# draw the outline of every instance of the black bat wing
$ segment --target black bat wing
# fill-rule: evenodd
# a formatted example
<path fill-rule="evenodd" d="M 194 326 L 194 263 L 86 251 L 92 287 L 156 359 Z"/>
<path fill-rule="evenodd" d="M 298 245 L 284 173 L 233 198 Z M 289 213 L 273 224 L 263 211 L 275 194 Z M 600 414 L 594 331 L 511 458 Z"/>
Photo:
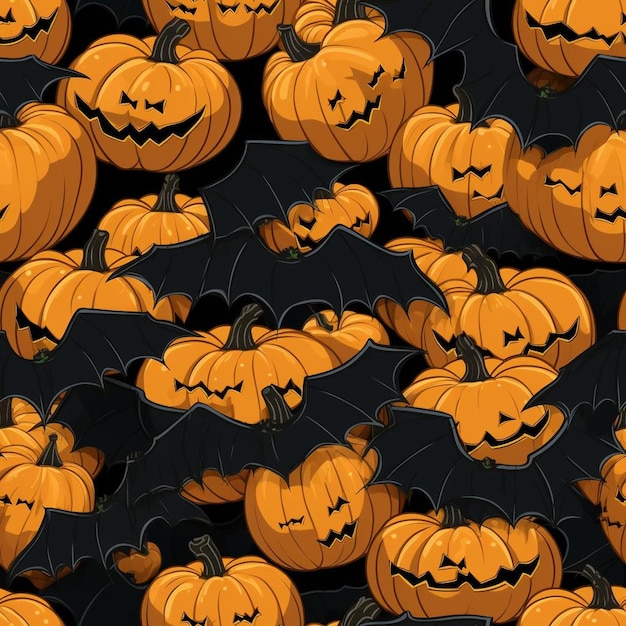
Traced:
<path fill-rule="evenodd" d="M 150 315 L 141 313 L 127 313 L 81 309 L 73 317 L 62 339 L 56 348 L 44 354 L 42 361 L 23 359 L 12 350 L 4 332 L 0 331 L 0 401 L 9 397 L 18 397 L 32 404 L 45 420 L 54 401 L 61 393 L 79 385 L 102 385 L 104 375 L 107 370 L 115 370 L 126 375 L 128 365 L 137 359 L 154 358 L 160 359 L 167 346 L 176 338 L 196 335 L 174 324 L 154 319 Z"/>
<path fill-rule="evenodd" d="M 256 231 L 256 226 L 263 220 L 278 219 L 288 224 L 288 213 L 294 205 L 305 202 L 312 203 L 317 189 L 328 190 L 341 175 L 358 166 L 326 159 L 315 152 L 308 142 L 268 141 L 247 141 L 243 157 L 233 171 L 220 181 L 199 189 L 209 214 L 212 233 L 217 240 L 241 230 Z"/>
<path fill-rule="evenodd" d="M 103 504 L 103 510 L 90 513 L 75 513 L 51 509 L 46 510 L 44 520 L 35 538 L 14 560 L 8 572 L 10 580 L 30 570 L 42 571 L 54 576 L 62 568 L 67 566 L 73 569 L 85 559 L 93 559 L 106 566 L 110 555 L 117 549 L 142 549 L 146 533 L 152 523 L 161 520 L 173 527 L 182 522 L 191 520 L 208 523 L 208 519 L 201 510 L 174 491 L 164 491 L 148 494 L 130 505 L 126 497 L 125 485 L 123 483 L 116 493 Z"/>
<path fill-rule="evenodd" d="M 360 598 L 370 593 L 367 585 L 360 587 L 345 586 L 338 589 L 313 591 L 305 592 L 301 594 L 307 624 L 315 623 L 326 624 L 336 620 L 340 620 L 351 606 Z"/>
<path fill-rule="evenodd" d="M 148 19 L 142 4 L 141 0 L 76 0 L 74 11 L 75 15 L 86 7 L 93 6 L 97 6 L 107 10 L 115 19 L 119 27 L 124 22 L 129 19 L 135 18 L 140 19 L 147 23 Z"/>
<path fill-rule="evenodd" d="M 73 432 L 75 449 L 92 446 L 102 450 L 108 464 L 126 460 L 128 456 L 145 452 L 151 445 L 154 437 L 163 432 L 182 415 L 182 411 L 153 404 L 146 399 L 142 390 L 114 379 L 104 380 L 102 387 L 82 386 L 71 389 L 65 396 L 49 421 L 61 423 Z"/>
<path fill-rule="evenodd" d="M 619 451 L 614 440 L 591 435 L 583 422 L 574 420 L 546 445 L 533 455 L 525 466 L 502 466 L 491 462 L 474 460 L 467 454 L 459 440 L 452 418 L 444 414 L 410 408 L 387 407 L 394 417 L 393 424 L 383 429 L 375 436 L 370 445 L 380 453 L 379 473 L 374 482 L 393 482 L 405 490 L 417 489 L 423 492 L 437 510 L 449 502 L 460 503 L 468 517 L 479 523 L 496 514 L 504 517 L 514 524 L 523 516 L 539 517 L 555 525 L 565 519 L 580 516 L 580 499 L 575 497 L 572 482 L 579 480 L 599 477 L 599 470 L 605 459 Z"/>
<path fill-rule="evenodd" d="M 358 424 L 379 425 L 376 417 L 380 408 L 391 402 L 404 400 L 398 388 L 399 368 L 415 351 L 379 346 L 370 341 L 354 358 L 332 371 L 306 378 L 303 384 L 303 399 L 293 418 L 283 429 L 272 431 L 261 425 L 250 425 L 235 421 L 202 404 L 195 405 L 169 429 L 156 438 L 151 449 L 140 458 L 130 463 L 127 478 L 128 499 L 131 503 L 145 493 L 160 489 L 179 489 L 189 480 L 200 480 L 205 470 L 215 469 L 225 476 L 240 473 L 245 467 L 266 467 L 286 478 L 316 448 L 328 444 L 346 445 L 346 434 Z"/>
<path fill-rule="evenodd" d="M 394 211 L 405 210 L 412 215 L 414 230 L 424 229 L 429 237 L 442 239 L 445 246 L 457 250 L 473 244 L 479 245 L 484 250 L 493 250 L 499 255 L 506 253 L 513 253 L 519 258 L 527 256 L 539 257 L 556 256 L 556 251 L 527 229 L 506 203 L 492 208 L 471 219 L 457 216 L 437 186 L 419 188 L 400 188 L 387 190 L 379 193 L 393 204 Z"/>
<path fill-rule="evenodd" d="M 626 331 L 615 331 L 611 332 L 562 368 L 556 379 L 533 396 L 526 406 L 545 405 L 556 406 L 568 416 L 575 416 L 583 406 L 590 406 L 594 411 L 604 403 L 611 403 L 615 408 L 615 416 L 626 404 Z"/>
<path fill-rule="evenodd" d="M 0 112 L 14 118 L 20 109 L 25 105 L 32 102 L 41 102 L 45 90 L 52 84 L 63 79 L 73 77 L 85 77 L 81 73 L 44 62 L 32 55 L 16 59 L 0 58 Z"/>
<path fill-rule="evenodd" d="M 379 619 L 365 624 L 362 626 L 491 626 L 493 621 L 487 617 L 462 615 L 420 619 L 415 618 L 407 612 L 398 617 L 383 621 Z"/>
<path fill-rule="evenodd" d="M 290 309 L 304 303 L 324 303 L 340 314 L 352 303 L 361 303 L 372 310 L 379 299 L 388 298 L 406 309 L 411 301 L 418 299 L 426 300 L 447 311 L 445 298 L 437 286 L 424 275 L 414 263 L 410 252 L 398 253 L 391 252 L 343 226 L 339 226 L 312 252 L 290 260 L 269 250 L 257 236 L 247 232 L 241 232 L 215 245 L 200 295 L 218 293 L 230 304 L 247 295 L 261 301 L 264 307 L 280 325 Z"/>

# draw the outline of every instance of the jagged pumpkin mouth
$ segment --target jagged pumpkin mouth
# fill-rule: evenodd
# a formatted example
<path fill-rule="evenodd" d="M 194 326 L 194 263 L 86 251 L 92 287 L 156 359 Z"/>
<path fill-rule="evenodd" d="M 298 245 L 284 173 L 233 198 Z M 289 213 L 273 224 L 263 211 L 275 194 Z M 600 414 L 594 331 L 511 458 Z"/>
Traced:
<path fill-rule="evenodd" d="M 381 103 L 382 97 L 380 94 L 373 100 L 369 100 L 366 102 L 364 110 L 361 112 L 353 111 L 346 122 L 338 123 L 335 125 L 341 129 L 350 130 L 357 122 L 362 121 L 369 125 L 373 112 L 379 109 Z"/>
<path fill-rule="evenodd" d="M 608 36 L 600 34 L 594 27 L 585 33 L 580 34 L 575 32 L 572 28 L 561 22 L 552 24 L 541 24 L 527 12 L 526 17 L 527 24 L 531 28 L 541 30 L 547 41 L 560 37 L 570 43 L 578 41 L 582 39 L 590 39 L 596 41 L 604 41 L 608 48 L 613 44 L 620 33 Z"/>
<path fill-rule="evenodd" d="M 26 38 L 29 38 L 34 41 L 42 32 L 49 33 L 58 13 L 58 9 L 55 9 L 53 13 L 47 18 L 39 18 L 36 23 L 28 27 L 24 27 L 18 35 L 10 38 L 4 38 L 0 37 L 0 45 L 10 45 L 18 42 Z M 12 10 L 10 10 L 8 14 L 3 18 L 0 19 L 0 25 L 15 22 L 15 20 L 12 15 Z"/>
<path fill-rule="evenodd" d="M 358 519 L 353 522 L 344 524 L 343 528 L 338 532 L 334 530 L 331 530 L 326 538 L 322 540 L 317 539 L 319 543 L 327 548 L 331 548 L 335 542 L 342 542 L 346 537 L 350 539 L 353 538 Z"/>

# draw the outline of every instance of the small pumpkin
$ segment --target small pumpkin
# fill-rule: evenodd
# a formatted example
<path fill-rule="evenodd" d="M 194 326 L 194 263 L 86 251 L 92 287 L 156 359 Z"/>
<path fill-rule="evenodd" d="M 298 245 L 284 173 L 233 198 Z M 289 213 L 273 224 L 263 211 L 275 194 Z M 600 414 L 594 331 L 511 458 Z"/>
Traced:
<path fill-rule="evenodd" d="M 517 622 L 518 626 L 577 626 L 583 624 L 592 624 L 596 626 L 626 626 L 626 588 L 612 585 L 592 565 L 586 564 L 580 573 L 589 580 L 591 585 L 571 591 L 560 589 L 549 589 L 541 591 L 532 598 Z"/>
<path fill-rule="evenodd" d="M 366 554 L 373 536 L 387 520 L 401 511 L 406 499 L 396 485 L 386 484 L 368 485 L 376 471 L 378 460 L 375 450 L 371 450 L 365 455 L 365 445 L 353 438 L 354 447 L 343 445 L 327 445 L 316 448 L 286 479 L 267 468 L 255 468 L 249 476 L 244 497 L 244 508 L 248 529 L 255 543 L 270 560 L 282 567 L 294 570 L 309 571 L 340 566 L 354 561 Z M 293 415 L 282 397 L 276 394 L 268 405 L 270 425 L 277 428 L 288 424 Z"/>
<path fill-rule="evenodd" d="M 86 76 L 64 80 L 58 89 L 57 102 L 63 106 L 82 124 L 93 141 L 98 159 L 122 169 L 139 169 L 160 172 L 172 172 L 190 168 L 205 162 L 220 152 L 234 136 L 241 117 L 241 96 L 233 77 L 209 51 L 191 49 L 178 44 L 191 28 L 186 22 L 175 18 L 162 29 L 157 37 L 140 39 L 123 34 L 112 35 L 96 40 L 71 64 L 71 68 Z"/>
<path fill-rule="evenodd" d="M 113 559 L 119 571 L 129 576 L 135 584 L 142 585 L 153 579 L 161 569 L 162 561 L 160 549 L 155 543 L 148 541 L 145 545 L 143 550 L 131 549 L 128 554 L 119 550 L 113 552 Z"/>
<path fill-rule="evenodd" d="M 389 150 L 393 137 L 407 117 L 429 99 L 432 86 L 433 68 L 427 63 L 430 53 L 429 45 L 420 35 L 408 32 L 385 35 L 382 27 L 372 21 L 354 18 L 356 10 L 345 21 L 335 26 L 319 44 L 308 44 L 300 39 L 291 25 L 281 25 L 279 29 L 285 52 L 276 52 L 269 60 L 264 70 L 263 87 L 263 101 L 276 132 L 284 140 L 306 140 L 321 155 L 331 160 L 365 162 L 384 156 Z M 350 5 L 356 8 L 357 0 L 350 0 Z M 317 92 L 317 98 L 311 98 L 312 92 Z"/>
<path fill-rule="evenodd" d="M 293 582 L 279 569 L 257 556 L 245 556 L 233 559 L 222 557 L 208 534 L 190 541 L 189 548 L 197 559 L 185 566 L 167 568 L 158 574 L 149 586 L 143 598 L 140 616 L 142 626 L 180 626 L 181 624 L 227 626 L 243 622 L 254 622 L 255 626 L 276 626 L 282 624 L 290 626 L 304 626 L 304 612 L 301 598 Z"/>
<path fill-rule="evenodd" d="M 153 292 L 137 278 L 123 277 L 108 280 L 113 271 L 137 258 L 106 248 L 108 232 L 95 230 L 82 250 L 71 250 L 65 253 L 49 250 L 37 254 L 10 275 L 0 289 L 0 325 L 6 333 L 9 344 L 22 357 L 32 359 L 41 347 L 52 351 L 63 336 L 73 316 L 79 309 L 86 308 L 102 310 L 138 312 L 148 312 L 156 318 L 174 322 L 176 314 L 170 299 L 162 299 L 155 306 Z"/>
<path fill-rule="evenodd" d="M 13 593 L 0 588 L 0 623 L 4 623 L 8 626 L 64 626 L 63 622 L 53 610 L 50 604 L 45 600 L 34 595 L 26 593 Z"/>
<path fill-rule="evenodd" d="M 354 603 L 340 620 L 331 621 L 327 626 L 364 626 L 368 623 L 376 620 L 382 611 L 380 607 L 370 596 L 363 596 Z M 323 626 L 318 623 L 310 623 L 306 626 Z"/>
<path fill-rule="evenodd" d="M 186 410 L 199 402 L 208 405 L 227 416 L 246 423 L 257 423 L 267 418 L 267 409 L 262 396 L 262 389 L 269 385 L 274 385 L 281 389 L 288 404 L 294 407 L 300 402 L 304 377 L 339 367 L 340 361 L 322 342 L 306 332 L 288 329 L 274 330 L 255 324 L 264 311 L 258 304 L 245 306 L 232 325 L 219 326 L 208 332 L 197 331 L 198 336 L 173 341 L 164 353 L 162 362 L 151 359 L 145 360 L 137 376 L 137 386 L 144 390 L 147 399 L 158 404 Z"/>
<path fill-rule="evenodd" d="M 535 68 L 526 75 L 527 80 L 538 89 L 542 95 L 549 96 L 564 91 L 573 85 L 577 80 L 575 77 L 565 76 L 540 68 Z"/>
<path fill-rule="evenodd" d="M 446 107 L 426 106 L 419 108 L 402 126 L 394 139 L 389 153 L 388 166 L 389 178 L 393 187 L 425 187 L 437 185 L 457 216 L 469 219 L 505 202 L 505 168 L 511 146 L 518 139 L 512 126 L 505 120 L 494 118 L 472 130 L 468 111 L 457 103 Z"/>
<path fill-rule="evenodd" d="M 559 585 L 562 577 L 562 564 L 558 546 L 550 534 L 532 519 L 522 517 L 514 527 L 500 518 L 490 518 L 479 524 L 465 518 L 458 508 L 447 504 L 443 509 L 423 515 L 411 513 L 397 516 L 387 523 L 373 541 L 366 560 L 366 573 L 368 585 L 374 599 L 387 611 L 397 616 L 407 611 L 416 618 L 448 616 L 461 610 L 464 614 L 488 616 L 496 623 L 507 623 L 520 615 L 529 599 L 536 593 Z"/>
<path fill-rule="evenodd" d="M 190 501 L 201 505 L 212 504 L 220 504 L 230 502 L 235 502 L 243 500 L 248 476 L 249 476 L 249 470 L 244 470 L 237 475 L 223 476 L 215 470 L 208 470 L 203 473 L 201 483 L 196 481 L 190 481 L 185 484 L 180 492 L 183 497 Z"/>

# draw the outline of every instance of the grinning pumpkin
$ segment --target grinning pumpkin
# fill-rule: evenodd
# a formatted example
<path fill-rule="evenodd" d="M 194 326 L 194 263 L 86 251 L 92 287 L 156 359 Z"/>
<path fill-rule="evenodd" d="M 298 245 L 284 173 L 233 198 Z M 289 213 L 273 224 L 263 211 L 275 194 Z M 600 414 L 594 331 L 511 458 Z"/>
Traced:
<path fill-rule="evenodd" d="M 190 48 L 207 50 L 221 60 L 237 61 L 261 55 L 275 47 L 278 42 L 277 25 L 284 23 L 290 23 L 302 0 L 229 0 L 222 2 L 215 0 L 142 0 L 145 11 L 154 29 L 159 33 L 172 18 L 182 18 L 190 24 L 191 32 L 184 38 L 184 44 Z"/>
<path fill-rule="evenodd" d="M 534 394 L 556 379 L 558 372 L 542 360 L 528 356 L 511 357 L 505 360 L 483 357 L 474 342 L 463 334 L 457 338 L 456 348 L 460 358 L 441 368 L 424 369 L 402 393 L 410 406 L 447 413 L 454 418 L 459 438 L 470 455 L 479 460 L 490 459 L 501 465 L 525 465 L 530 455 L 544 446 L 561 430 L 565 421 L 563 413 L 554 407 L 536 406 L 524 409 Z"/>
<path fill-rule="evenodd" d="M 622 0 L 610 0 L 602 4 L 600 12 L 596 0 L 516 0 L 513 12 L 513 30 L 514 40 L 526 57 L 539 67 L 567 76 L 580 76 L 592 60 L 598 55 L 604 55 L 620 57 L 626 56 L 626 39 L 622 34 L 626 11 L 626 3 Z"/>
<path fill-rule="evenodd" d="M 198 337 L 174 340 L 164 353 L 163 362 L 148 358 L 140 369 L 136 385 L 143 389 L 148 400 L 163 405 L 186 410 L 198 402 L 206 404 L 227 416 L 246 423 L 257 423 L 267 418 L 267 411 L 261 390 L 270 384 L 280 388 L 290 406 L 299 405 L 304 377 L 339 367 L 340 361 L 323 343 L 303 331 L 287 329 L 271 330 L 254 322 L 264 313 L 259 304 L 245 306 L 241 314 L 232 325 L 219 326 L 208 332 L 197 331 Z"/>
<path fill-rule="evenodd" d="M 523 152 L 518 144 L 511 150 L 505 185 L 507 199 L 512 210 L 517 213 L 524 225 L 549 245 L 569 255 L 594 261 L 626 262 L 626 208 L 626 188 L 622 180 L 622 172 L 626 165 L 626 130 L 612 130 L 609 126 L 598 124 L 591 127 L 583 133 L 577 147 L 564 147 L 545 156 L 541 148 L 533 146 Z"/>
<path fill-rule="evenodd" d="M 95 189 L 97 164 L 91 141 L 81 125 L 62 108 L 49 104 L 30 103 L 21 108 L 14 119 L 6 114 L 0 114 L 0 190 L 2 198 L 0 205 L 0 262 L 23 259 L 57 243 L 77 225 L 87 210 Z"/>
<path fill-rule="evenodd" d="M 175 18 L 162 29 L 158 36 L 139 39 L 123 34 L 112 35 L 97 40 L 71 64 L 71 68 L 86 76 L 67 79 L 60 84 L 57 99 L 86 129 L 94 144 L 98 159 L 122 169 L 138 169 L 161 172 L 179 171 L 204 163 L 222 150 L 234 136 L 241 116 L 241 97 L 234 79 L 209 51 L 193 50 L 179 44 L 180 39 L 189 32 L 189 24 Z"/>
<path fill-rule="evenodd" d="M 592 624 L 596 626 L 626 626 L 626 588 L 611 585 L 597 570 L 590 565 L 585 565 L 580 573 L 590 581 L 591 586 L 583 587 L 570 591 L 559 589 L 551 589 L 543 590 L 532 598 L 517 622 L 517 626 L 578 626 L 584 624 Z"/>
<path fill-rule="evenodd" d="M 203 474 L 201 483 L 194 481 L 187 482 L 184 486 L 180 493 L 186 499 L 192 502 L 203 505 L 210 504 L 218 504 L 241 501 L 244 496 L 249 470 L 244 470 L 238 474 L 229 476 L 223 476 L 215 470 L 207 470 Z"/>
<path fill-rule="evenodd" d="M 52 609 L 51 605 L 45 600 L 34 595 L 26 593 L 13 593 L 0 588 L 0 623 L 10 626 L 64 626 L 64 623 Z"/>
<path fill-rule="evenodd" d="M 340 362 L 344 363 L 356 355 L 365 345 L 370 340 L 380 345 L 390 345 L 390 339 L 382 324 L 374 317 L 346 310 L 339 318 L 333 310 L 324 310 L 315 314 L 304 323 L 302 330 L 312 335 L 326 345 L 330 351 L 336 355 Z"/>
<path fill-rule="evenodd" d="M 236 558 L 223 558 L 208 534 L 190 541 L 189 548 L 197 559 L 186 566 L 171 567 L 159 573 L 149 586 L 143 598 L 140 617 L 142 626 L 178 626 L 182 625 L 201 626 L 229 626 L 246 622 L 253 623 L 257 626 L 304 626 L 304 612 L 301 598 L 293 582 L 280 570 L 259 557 L 247 556 Z"/>
<path fill-rule="evenodd" d="M 379 606 L 371 597 L 364 596 L 360 598 L 350 607 L 341 620 L 336 620 L 327 624 L 327 626 L 364 626 L 368 623 L 376 620 L 381 611 Z M 323 626 L 318 623 L 310 623 L 306 626 Z"/>
<path fill-rule="evenodd" d="M 49 441 L 42 453 L 26 447 L 17 445 L 4 447 L 0 461 L 0 566 L 7 569 L 15 558 L 30 543 L 37 533 L 44 518 L 45 509 L 50 508 L 79 513 L 91 512 L 94 506 L 95 490 L 92 477 L 83 467 L 71 462 L 63 462 L 59 457 L 57 446 L 58 434 L 49 434 Z M 42 578 L 52 583 L 53 578 L 34 571 L 35 579 L 41 583 Z M 70 570 L 66 568 L 56 576 L 67 574 Z"/>
<path fill-rule="evenodd" d="M 457 215 L 470 219 L 506 201 L 504 190 L 505 167 L 511 146 L 517 139 L 512 126 L 504 120 L 493 119 L 471 131 L 471 120 L 467 111 L 457 103 L 447 107 L 427 106 L 418 109 L 405 123 L 394 138 L 389 155 L 388 164 L 389 178 L 393 187 L 425 187 L 437 185 Z"/>
<path fill-rule="evenodd" d="M 374 599 L 388 612 L 398 616 L 406 611 L 416 618 L 448 616 L 461 610 L 464 614 L 490 616 L 495 623 L 509 622 L 520 614 L 531 596 L 538 592 L 561 584 L 562 564 L 557 544 L 546 530 L 529 518 L 523 518 L 514 526 L 499 518 L 486 519 L 481 525 L 466 519 L 456 507 L 447 504 L 441 511 L 424 514 L 402 514 L 390 520 L 375 538 L 367 555 L 366 572 L 368 585 Z"/>
<path fill-rule="evenodd" d="M 259 233 L 269 247 L 277 253 L 291 248 L 297 249 L 302 252 L 308 252 L 328 235 L 336 226 L 343 225 L 368 238 L 372 235 L 378 223 L 380 213 L 378 203 L 373 193 L 360 184 L 346 185 L 335 182 L 331 191 L 318 189 L 314 193 L 312 204 L 304 203 L 293 206 L 288 215 L 289 223 L 288 227 L 280 220 L 271 220 L 261 225 Z"/>
<path fill-rule="evenodd" d="M 395 485 L 385 484 L 368 485 L 377 470 L 377 455 L 373 449 L 364 456 L 366 443 L 353 438 L 353 447 L 338 445 L 327 445 L 316 448 L 286 479 L 267 468 L 255 468 L 249 476 L 244 497 L 244 509 L 248 528 L 254 542 L 269 559 L 282 567 L 302 571 L 308 571 L 341 566 L 365 556 L 373 536 L 387 520 L 401 511 L 406 499 Z M 273 400 L 268 403 L 270 425 L 286 425 L 293 416 L 283 398 L 275 393 Z"/>
<path fill-rule="evenodd" d="M 58 344 L 73 316 L 81 308 L 116 311 L 147 312 L 160 320 L 175 321 L 175 312 L 169 299 L 162 299 L 155 306 L 153 292 L 138 279 L 123 277 L 108 280 L 112 272 L 135 258 L 107 248 L 108 232 L 95 230 L 83 249 L 62 253 L 51 250 L 38 253 L 9 276 L 0 289 L 0 325 L 5 332 L 10 345 L 21 356 L 32 359 L 40 348 L 51 350 Z"/>
<path fill-rule="evenodd" d="M 528 81 L 538 89 L 542 95 L 547 96 L 556 94 L 565 90 L 572 86 L 576 81 L 575 77 L 564 76 L 539 68 L 535 68 L 530 71 L 526 77 Z"/>
<path fill-rule="evenodd" d="M 148 541 L 142 551 L 131 549 L 128 554 L 119 550 L 113 552 L 113 559 L 119 571 L 129 576 L 135 584 L 142 585 L 153 579 L 157 574 L 161 568 L 162 561 L 160 549 L 155 543 Z"/>
<path fill-rule="evenodd" d="M 382 27 L 369 20 L 350 19 L 333 28 L 320 44 L 307 44 L 298 38 L 292 25 L 279 26 L 285 52 L 276 52 L 269 60 L 264 70 L 263 101 L 276 131 L 281 138 L 287 140 L 307 140 L 319 154 L 331 160 L 365 162 L 384 156 L 389 150 L 393 137 L 407 117 L 429 99 L 432 85 L 432 65 L 426 65 L 430 52 L 429 44 L 418 34 L 406 32 L 385 35 Z M 316 91 L 318 97 L 310 98 Z"/>

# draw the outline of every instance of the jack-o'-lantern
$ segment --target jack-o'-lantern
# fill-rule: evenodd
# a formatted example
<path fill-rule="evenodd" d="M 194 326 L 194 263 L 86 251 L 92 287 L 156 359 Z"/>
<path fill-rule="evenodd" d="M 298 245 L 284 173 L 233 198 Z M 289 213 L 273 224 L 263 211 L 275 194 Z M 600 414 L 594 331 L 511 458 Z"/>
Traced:
<path fill-rule="evenodd" d="M 505 202 L 504 183 L 505 166 L 511 145 L 517 138 L 511 125 L 504 120 L 492 119 L 472 130 L 467 112 L 456 103 L 446 107 L 426 106 L 419 109 L 408 119 L 396 135 L 390 150 L 388 164 L 389 178 L 393 187 L 426 187 L 436 185 L 457 215 L 470 219 L 489 209 Z"/>
<path fill-rule="evenodd" d="M 241 113 L 241 97 L 234 79 L 210 52 L 190 49 L 179 44 L 180 39 L 189 32 L 189 24 L 175 18 L 155 37 L 140 39 L 123 34 L 112 35 L 97 40 L 71 64 L 71 68 L 86 76 L 66 79 L 60 85 L 56 99 L 86 129 L 95 146 L 97 158 L 122 169 L 139 169 L 161 172 L 178 171 L 199 165 L 219 153 L 233 137 L 238 126 Z"/>
<path fill-rule="evenodd" d="M 45 600 L 34 595 L 26 593 L 13 593 L 0 588 L 0 623 L 4 623 L 11 626 L 64 626 L 63 621 L 59 617 L 52 609 L 51 605 Z"/>
<path fill-rule="evenodd" d="M 562 575 L 562 562 L 557 544 L 547 531 L 531 519 L 522 517 L 514 527 L 500 518 L 490 518 L 479 524 L 465 518 L 455 506 L 447 505 L 441 510 L 423 515 L 414 513 L 400 515 L 389 521 L 375 538 L 367 555 L 366 570 L 368 585 L 374 599 L 387 611 L 397 616 L 407 611 L 416 618 L 449 616 L 461 610 L 463 614 L 489 616 L 496 623 L 507 623 L 519 616 L 529 599 L 537 592 L 560 585 Z"/>

